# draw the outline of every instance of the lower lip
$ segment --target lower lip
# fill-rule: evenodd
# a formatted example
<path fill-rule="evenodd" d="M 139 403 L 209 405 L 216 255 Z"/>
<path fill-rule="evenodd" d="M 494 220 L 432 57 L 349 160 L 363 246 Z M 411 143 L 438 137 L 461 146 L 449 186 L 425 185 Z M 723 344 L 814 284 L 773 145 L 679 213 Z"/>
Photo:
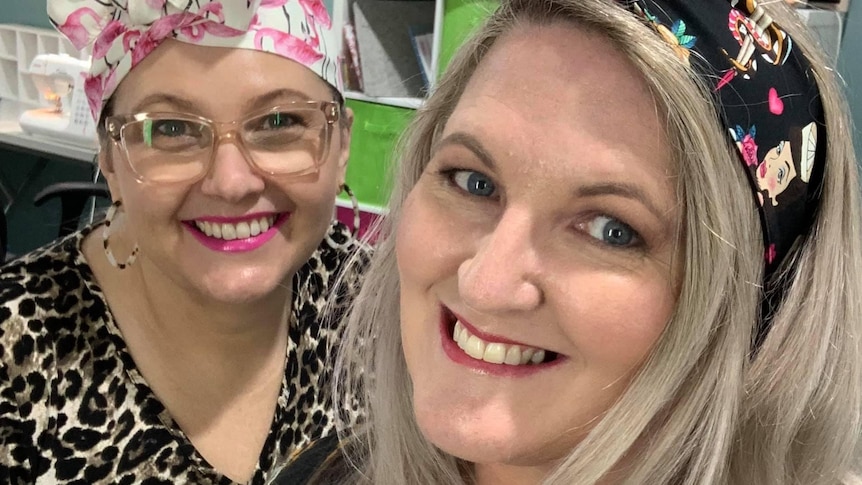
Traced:
<path fill-rule="evenodd" d="M 441 311 L 440 324 L 440 333 L 443 351 L 453 362 L 476 370 L 482 373 L 502 377 L 526 377 L 556 367 L 566 358 L 560 355 L 554 360 L 547 363 L 523 365 L 518 365 L 496 364 L 476 359 L 466 354 L 457 344 L 453 339 L 451 327 L 449 323 Z"/>
<path fill-rule="evenodd" d="M 211 250 L 219 252 L 232 253 L 249 252 L 258 249 L 274 237 L 278 232 L 280 228 L 289 218 L 289 213 L 284 213 L 279 215 L 272 226 L 268 230 L 257 235 L 247 238 L 228 241 L 208 236 L 204 233 L 197 229 L 194 223 L 186 223 L 187 229 L 201 244 Z"/>

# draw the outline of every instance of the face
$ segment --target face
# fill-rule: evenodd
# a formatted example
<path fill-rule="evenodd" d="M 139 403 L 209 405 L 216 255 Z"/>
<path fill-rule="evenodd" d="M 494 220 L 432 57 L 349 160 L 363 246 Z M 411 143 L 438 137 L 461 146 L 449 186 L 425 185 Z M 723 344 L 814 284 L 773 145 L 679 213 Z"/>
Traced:
<path fill-rule="evenodd" d="M 554 462 L 569 453 L 624 390 L 661 333 L 674 308 L 680 276 L 678 226 L 682 218 L 675 191 L 675 175 L 661 117 L 638 72 L 600 37 L 567 25 L 521 26 L 495 43 L 472 78 L 432 152 L 431 161 L 408 196 L 396 237 L 396 249 L 401 287 L 402 343 L 411 378 L 416 419 L 427 438 L 446 452 L 476 463 L 478 471 L 494 469 L 542 475 Z"/>
<path fill-rule="evenodd" d="M 770 200 L 773 205 L 778 205 L 777 199 L 778 195 L 782 193 L 796 176 L 796 172 L 792 154 L 791 143 L 783 141 L 778 145 L 770 150 L 764 158 L 763 162 L 758 166 L 757 173 L 758 184 L 760 189 L 766 191 Z"/>
<path fill-rule="evenodd" d="M 141 250 L 138 264 L 201 296 L 206 301 L 236 302 L 257 300 L 283 286 L 317 247 L 333 217 L 334 199 L 344 180 L 349 139 L 350 113 L 342 113 L 347 122 L 333 125 L 329 152 L 316 173 L 300 176 L 274 176 L 256 170 L 236 143 L 220 142 L 208 172 L 198 182 L 141 182 L 122 155 L 117 142 L 109 141 L 109 150 L 100 161 L 115 199 L 121 199 L 127 217 L 116 237 L 128 246 L 137 242 Z M 113 115 L 158 112 L 188 113 L 220 122 L 239 120 L 266 109 L 294 101 L 331 101 L 334 96 L 326 83 L 301 64 L 267 53 L 243 49 L 224 49 L 198 46 L 167 40 L 129 74 L 114 95 Z M 235 232 L 237 239 L 227 242 L 229 232 Z M 237 82 L 237 73 L 242 73 L 242 82 Z"/>

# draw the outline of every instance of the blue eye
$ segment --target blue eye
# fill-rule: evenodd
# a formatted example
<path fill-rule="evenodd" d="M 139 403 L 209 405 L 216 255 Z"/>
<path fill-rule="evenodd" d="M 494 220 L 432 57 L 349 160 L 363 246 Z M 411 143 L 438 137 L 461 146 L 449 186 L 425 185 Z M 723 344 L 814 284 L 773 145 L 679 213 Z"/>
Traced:
<path fill-rule="evenodd" d="M 470 194 L 483 197 L 487 197 L 491 196 L 495 193 L 496 188 L 492 180 L 485 175 L 479 172 L 468 170 L 458 170 L 453 173 L 451 177 L 454 183 L 460 188 Z"/>
<path fill-rule="evenodd" d="M 631 246 L 637 242 L 639 236 L 631 227 L 624 223 L 611 217 L 603 216 L 598 216 L 593 218 L 586 224 L 586 228 L 589 235 L 602 242 L 611 246 L 624 247 Z"/>

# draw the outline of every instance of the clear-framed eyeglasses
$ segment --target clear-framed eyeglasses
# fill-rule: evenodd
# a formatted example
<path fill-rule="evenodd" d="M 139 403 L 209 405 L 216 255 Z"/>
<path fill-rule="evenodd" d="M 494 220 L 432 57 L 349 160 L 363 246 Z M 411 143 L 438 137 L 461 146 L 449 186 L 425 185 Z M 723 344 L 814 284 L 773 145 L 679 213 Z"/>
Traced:
<path fill-rule="evenodd" d="M 151 183 L 193 183 L 204 177 L 209 171 L 220 143 L 233 142 L 253 167 L 262 174 L 284 176 L 301 176 L 316 172 L 328 156 L 332 134 L 340 117 L 339 103 L 332 101 L 303 101 L 283 104 L 254 113 L 241 120 L 218 122 L 203 117 L 185 113 L 157 112 L 111 116 L 105 120 L 107 133 L 119 146 L 123 156 L 139 181 Z"/>

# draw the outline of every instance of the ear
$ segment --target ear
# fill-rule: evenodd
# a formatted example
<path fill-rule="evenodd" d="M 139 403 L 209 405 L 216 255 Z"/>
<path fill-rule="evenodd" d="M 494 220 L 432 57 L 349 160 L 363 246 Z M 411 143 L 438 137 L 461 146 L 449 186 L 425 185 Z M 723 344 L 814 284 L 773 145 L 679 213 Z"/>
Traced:
<path fill-rule="evenodd" d="M 342 119 L 338 124 L 340 131 L 340 142 L 338 158 L 338 169 L 337 178 L 339 190 L 341 186 L 345 183 L 348 162 L 350 151 L 351 136 L 354 119 L 353 111 L 349 108 L 345 108 Z"/>
<path fill-rule="evenodd" d="M 120 198 L 119 181 L 118 183 L 114 162 L 114 143 L 109 138 L 101 144 L 98 156 L 98 163 L 100 171 L 105 178 L 107 182 L 113 202 Z"/>

